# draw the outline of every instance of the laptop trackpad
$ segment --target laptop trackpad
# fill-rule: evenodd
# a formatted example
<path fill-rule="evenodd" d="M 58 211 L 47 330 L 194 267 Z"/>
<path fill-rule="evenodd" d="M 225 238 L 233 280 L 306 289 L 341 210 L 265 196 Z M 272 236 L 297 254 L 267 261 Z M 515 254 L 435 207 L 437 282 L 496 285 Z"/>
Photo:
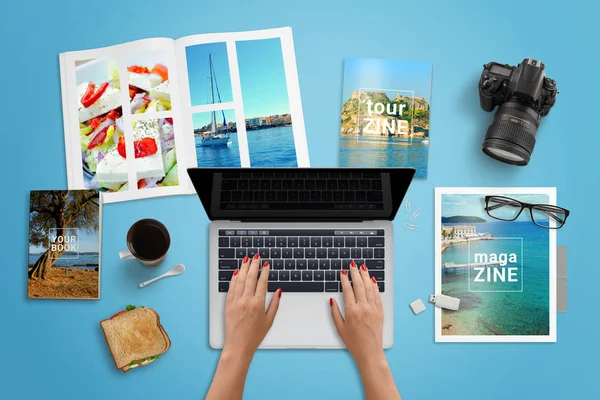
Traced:
<path fill-rule="evenodd" d="M 336 331 L 331 315 L 331 311 L 328 298 L 332 297 L 341 302 L 341 293 L 325 293 L 321 294 L 313 293 L 283 293 L 278 311 L 273 326 L 263 341 L 260 347 L 299 348 L 297 347 L 318 348 L 323 347 L 340 348 L 344 346 Z M 272 293 L 267 298 L 268 305 Z"/>

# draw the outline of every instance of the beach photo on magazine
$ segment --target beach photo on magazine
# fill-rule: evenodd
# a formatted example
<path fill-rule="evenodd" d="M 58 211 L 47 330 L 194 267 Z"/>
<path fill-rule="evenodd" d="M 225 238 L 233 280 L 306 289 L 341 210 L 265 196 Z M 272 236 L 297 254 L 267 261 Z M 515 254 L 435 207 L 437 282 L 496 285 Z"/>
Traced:
<path fill-rule="evenodd" d="M 28 298 L 99 299 L 100 249 L 100 199 L 98 190 L 57 190 L 55 191 L 30 191 L 28 278 Z"/>
<path fill-rule="evenodd" d="M 415 178 L 426 178 L 430 125 L 431 81 L 432 65 L 428 63 L 356 58 L 346 58 L 344 64 L 343 98 L 340 133 L 340 167 L 411 167 L 416 169 Z"/>
<path fill-rule="evenodd" d="M 555 250 L 555 231 L 535 225 L 529 213 L 526 209 L 514 221 L 500 220 L 495 218 L 512 219 L 518 214 L 519 208 L 501 204 L 489 206 L 486 212 L 485 195 L 501 196 L 523 202 L 538 204 L 552 204 L 552 193 L 540 191 L 505 192 L 501 189 L 453 193 L 452 189 L 436 190 L 436 249 L 436 292 L 460 299 L 459 310 L 436 309 L 436 341 L 553 341 L 555 337 L 555 294 L 551 282 L 555 272 L 555 261 L 552 255 Z M 548 222 L 548 215 L 535 216 Z"/>

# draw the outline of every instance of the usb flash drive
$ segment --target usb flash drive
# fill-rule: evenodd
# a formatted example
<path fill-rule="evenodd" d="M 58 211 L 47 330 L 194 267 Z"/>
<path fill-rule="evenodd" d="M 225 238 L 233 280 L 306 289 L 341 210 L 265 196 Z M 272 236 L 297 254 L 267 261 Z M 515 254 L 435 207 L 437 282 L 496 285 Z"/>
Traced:
<path fill-rule="evenodd" d="M 460 299 L 444 295 L 438 294 L 440 295 L 430 295 L 429 300 L 430 303 L 434 303 L 438 307 L 451 310 L 459 310 Z"/>

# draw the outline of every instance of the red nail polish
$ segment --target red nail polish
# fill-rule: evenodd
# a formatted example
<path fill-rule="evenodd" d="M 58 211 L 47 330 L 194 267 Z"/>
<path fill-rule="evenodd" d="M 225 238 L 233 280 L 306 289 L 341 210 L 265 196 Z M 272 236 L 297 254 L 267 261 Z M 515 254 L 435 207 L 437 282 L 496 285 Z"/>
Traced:
<path fill-rule="evenodd" d="M 365 264 L 362 264 L 361 267 L 362 270 L 365 271 L 367 270 Z"/>
<path fill-rule="evenodd" d="M 254 259 L 259 259 L 260 255 L 259 257 L 259 253 L 256 253 L 253 258 Z"/>
<path fill-rule="evenodd" d="M 348 275 L 347 274 L 346 270 L 342 270 L 342 274 L 344 275 Z"/>
<path fill-rule="evenodd" d="M 233 274 L 234 276 L 238 274 L 239 270 L 237 269 L 236 269 Z"/>
<path fill-rule="evenodd" d="M 334 299 L 330 298 L 330 306 L 333 306 L 333 300 Z"/>
<path fill-rule="evenodd" d="M 373 277 L 371 278 L 372 282 L 376 284 L 377 283 L 375 277 Z"/>
<path fill-rule="evenodd" d="M 269 263 L 267 262 L 266 261 L 263 265 L 263 267 L 269 267 Z"/>
<path fill-rule="evenodd" d="M 279 291 L 278 296 L 280 299 L 282 295 L 282 289 L 277 290 Z"/>
<path fill-rule="evenodd" d="M 353 260 L 350 264 L 350 267 L 354 267 L 353 268 L 357 267 L 357 265 Z"/>
<path fill-rule="evenodd" d="M 249 260 L 248 256 L 245 256 L 243 260 L 243 263 L 247 263 Z"/>

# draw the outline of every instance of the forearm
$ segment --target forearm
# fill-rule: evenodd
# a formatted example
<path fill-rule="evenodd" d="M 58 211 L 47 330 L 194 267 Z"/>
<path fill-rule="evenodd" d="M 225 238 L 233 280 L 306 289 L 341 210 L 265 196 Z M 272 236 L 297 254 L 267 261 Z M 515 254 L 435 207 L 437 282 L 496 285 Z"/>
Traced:
<path fill-rule="evenodd" d="M 383 352 L 380 354 L 357 362 L 364 388 L 366 400 L 402 400 L 398 391 L 386 358 Z"/>
<path fill-rule="evenodd" d="M 224 349 L 221 355 L 211 386 L 205 400 L 233 400 L 242 399 L 243 391 L 247 373 L 252 359 L 252 355 L 235 354 L 234 352 Z"/>

